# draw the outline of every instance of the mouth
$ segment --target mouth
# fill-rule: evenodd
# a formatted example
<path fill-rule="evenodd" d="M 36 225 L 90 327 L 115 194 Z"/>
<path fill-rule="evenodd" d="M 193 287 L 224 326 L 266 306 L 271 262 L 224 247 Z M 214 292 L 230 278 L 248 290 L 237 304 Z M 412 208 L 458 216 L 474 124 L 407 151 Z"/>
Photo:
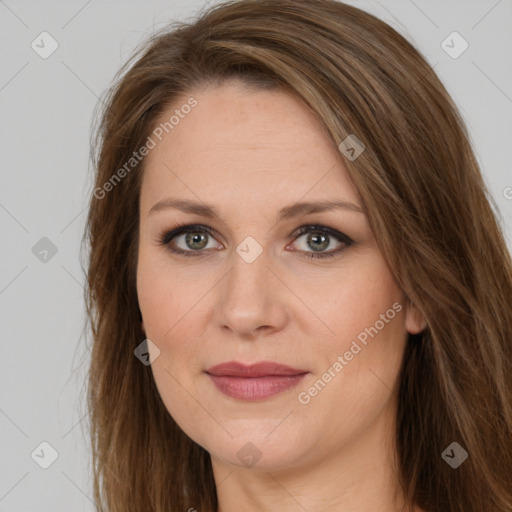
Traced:
<path fill-rule="evenodd" d="M 251 365 L 247 365 L 234 361 L 210 367 L 206 372 L 218 390 L 224 394 L 233 398 L 248 401 L 262 400 L 278 394 L 294 387 L 310 372 L 306 370 L 298 369 L 272 362 L 265 361 Z"/>

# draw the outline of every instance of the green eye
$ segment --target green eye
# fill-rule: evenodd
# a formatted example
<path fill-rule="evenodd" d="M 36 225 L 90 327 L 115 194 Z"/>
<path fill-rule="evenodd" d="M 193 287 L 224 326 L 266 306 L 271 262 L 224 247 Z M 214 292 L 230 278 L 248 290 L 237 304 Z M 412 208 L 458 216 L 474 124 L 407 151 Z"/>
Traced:
<path fill-rule="evenodd" d="M 338 254 L 347 247 L 353 244 L 353 241 L 343 233 L 324 226 L 307 225 L 300 228 L 296 234 L 295 240 L 307 234 L 306 240 L 307 248 L 313 249 L 311 253 L 306 250 L 299 250 L 299 252 L 304 252 L 304 257 L 309 259 L 318 258 L 327 258 L 332 257 Z M 342 245 L 343 247 L 328 251 L 324 251 L 331 245 L 332 238 Z"/>

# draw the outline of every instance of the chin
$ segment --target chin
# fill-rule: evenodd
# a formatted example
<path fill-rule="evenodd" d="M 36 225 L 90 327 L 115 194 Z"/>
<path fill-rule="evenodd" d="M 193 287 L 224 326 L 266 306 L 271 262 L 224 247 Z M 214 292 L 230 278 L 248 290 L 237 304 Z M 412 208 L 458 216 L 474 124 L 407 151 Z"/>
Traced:
<path fill-rule="evenodd" d="M 216 442 L 212 440 L 202 445 L 213 457 L 221 460 L 226 464 L 239 468 L 244 468 L 259 471 L 277 471 L 284 470 L 300 465 L 300 460 L 304 461 L 306 454 L 302 451 L 306 448 L 304 441 L 296 438 L 288 431 L 284 430 L 278 435 L 270 429 L 263 434 L 259 433 L 250 434 L 249 429 L 245 429 L 238 437 L 234 431 L 233 438 L 223 439 Z M 301 447 L 300 452 L 296 447 Z"/>

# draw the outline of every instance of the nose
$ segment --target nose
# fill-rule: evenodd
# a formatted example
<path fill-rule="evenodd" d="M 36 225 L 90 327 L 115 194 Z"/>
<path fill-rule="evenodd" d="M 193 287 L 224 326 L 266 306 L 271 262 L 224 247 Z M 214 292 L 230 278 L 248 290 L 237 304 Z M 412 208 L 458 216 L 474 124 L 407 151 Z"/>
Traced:
<path fill-rule="evenodd" d="M 276 275 L 277 270 L 268 257 L 265 250 L 253 261 L 249 263 L 234 250 L 230 259 L 231 269 L 224 278 L 222 284 L 217 289 L 216 312 L 215 317 L 217 324 L 222 330 L 230 332 L 236 339 L 253 340 L 259 337 L 271 334 L 284 328 L 289 318 L 289 313 L 287 299 L 287 289 Z"/>

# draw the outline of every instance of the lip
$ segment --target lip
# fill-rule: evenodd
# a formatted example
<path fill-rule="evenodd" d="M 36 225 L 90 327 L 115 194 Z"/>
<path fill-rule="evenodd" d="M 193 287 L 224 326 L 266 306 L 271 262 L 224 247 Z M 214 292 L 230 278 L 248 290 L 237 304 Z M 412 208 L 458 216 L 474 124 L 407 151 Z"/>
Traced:
<path fill-rule="evenodd" d="M 272 376 L 284 376 L 297 375 L 307 373 L 307 370 L 293 368 L 285 365 L 269 361 L 264 361 L 248 365 L 235 361 L 224 362 L 208 369 L 206 373 L 217 376 L 222 376 L 243 377 L 250 378 Z"/>
<path fill-rule="evenodd" d="M 310 372 L 306 370 L 298 369 L 272 362 L 265 361 L 250 365 L 246 365 L 232 360 L 212 367 L 205 371 L 209 376 L 219 391 L 233 398 L 249 401 L 261 400 L 278 394 L 294 387 Z"/>

